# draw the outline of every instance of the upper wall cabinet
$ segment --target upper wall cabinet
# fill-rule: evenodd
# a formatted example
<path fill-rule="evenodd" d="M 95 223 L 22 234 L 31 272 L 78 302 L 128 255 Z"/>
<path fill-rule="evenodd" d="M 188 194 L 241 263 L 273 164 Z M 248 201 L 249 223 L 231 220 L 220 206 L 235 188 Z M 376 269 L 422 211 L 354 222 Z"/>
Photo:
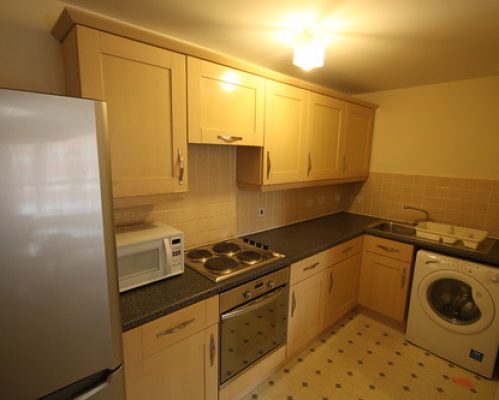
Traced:
<path fill-rule="evenodd" d="M 306 129 L 307 109 L 307 92 L 302 89 L 268 80 L 266 94 L 265 131 L 263 167 L 264 172 L 263 177 L 264 184 L 277 184 L 291 182 L 300 180 L 303 167 L 303 149 Z"/>
<path fill-rule="evenodd" d="M 217 64 L 195 58 L 188 57 L 188 121 L 189 143 L 223 144 L 253 146 L 263 146 L 263 131 L 265 84 L 264 78 Z"/>
<path fill-rule="evenodd" d="M 304 161 L 304 148 L 308 107 L 307 91 L 296 87 L 268 80 L 266 86 L 265 122 L 264 148 L 239 147 L 237 158 L 237 177 L 239 184 L 251 188 L 260 188 L 300 181 L 303 175 Z"/>
<path fill-rule="evenodd" d="M 374 114 L 374 109 L 361 106 L 356 104 L 346 103 L 345 116 L 345 144 L 343 160 L 343 169 L 342 176 L 345 178 L 367 178 L 369 170 L 369 166 L 373 128 Z"/>
<path fill-rule="evenodd" d="M 306 171 L 305 180 L 318 180 L 339 178 L 342 173 L 342 161 L 343 125 L 345 102 L 331 97 L 318 94 L 313 92 L 309 92 L 309 109 L 307 129 L 307 134 L 305 135 L 306 149 Z"/>
<path fill-rule="evenodd" d="M 123 197 L 187 191 L 186 96 L 185 56 L 153 46 L 76 25 L 64 41 L 68 87 L 68 94 L 106 101 L 108 111 L 108 128 L 114 197 Z"/>

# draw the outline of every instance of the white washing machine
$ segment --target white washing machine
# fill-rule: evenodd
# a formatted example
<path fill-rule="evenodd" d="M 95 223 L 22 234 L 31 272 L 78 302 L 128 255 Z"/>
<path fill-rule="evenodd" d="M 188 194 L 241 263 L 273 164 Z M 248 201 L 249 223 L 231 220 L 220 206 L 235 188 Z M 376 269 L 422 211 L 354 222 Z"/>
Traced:
<path fill-rule="evenodd" d="M 412 286 L 406 335 L 407 340 L 433 353 L 485 377 L 492 378 L 499 345 L 499 268 L 475 263 L 426 251 L 420 250 L 417 254 Z"/>

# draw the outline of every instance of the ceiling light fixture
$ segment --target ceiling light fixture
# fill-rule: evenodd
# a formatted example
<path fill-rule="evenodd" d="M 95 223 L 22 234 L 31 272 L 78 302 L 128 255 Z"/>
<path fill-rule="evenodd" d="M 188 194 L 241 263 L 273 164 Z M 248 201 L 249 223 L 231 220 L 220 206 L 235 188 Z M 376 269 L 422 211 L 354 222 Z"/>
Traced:
<path fill-rule="evenodd" d="M 307 27 L 295 37 L 293 56 L 293 64 L 307 71 L 324 65 L 324 61 L 326 41 L 320 31 L 311 27 Z"/>

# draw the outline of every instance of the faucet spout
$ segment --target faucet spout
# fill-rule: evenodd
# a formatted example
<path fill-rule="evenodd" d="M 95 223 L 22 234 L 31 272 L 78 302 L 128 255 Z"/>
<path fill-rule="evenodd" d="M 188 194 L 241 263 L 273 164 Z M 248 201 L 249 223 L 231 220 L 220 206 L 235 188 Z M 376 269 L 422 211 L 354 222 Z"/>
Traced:
<path fill-rule="evenodd" d="M 420 208 L 419 208 L 404 204 L 404 209 L 408 209 L 417 211 L 421 212 L 425 214 L 425 218 L 423 219 L 416 220 L 415 223 L 416 224 L 420 222 L 428 222 L 432 221 L 430 214 L 427 210 Z"/>

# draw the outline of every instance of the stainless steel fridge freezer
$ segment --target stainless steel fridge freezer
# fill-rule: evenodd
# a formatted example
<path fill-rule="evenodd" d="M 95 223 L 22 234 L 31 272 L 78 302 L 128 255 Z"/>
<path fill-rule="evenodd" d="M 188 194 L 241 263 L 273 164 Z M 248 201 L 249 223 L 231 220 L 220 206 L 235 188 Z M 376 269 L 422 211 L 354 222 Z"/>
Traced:
<path fill-rule="evenodd" d="M 29 399 L 124 399 L 121 332 L 112 213 L 112 200 L 107 145 L 105 104 L 88 100 L 0 89 L 0 376 L 0 399 L 18 400 Z"/>

